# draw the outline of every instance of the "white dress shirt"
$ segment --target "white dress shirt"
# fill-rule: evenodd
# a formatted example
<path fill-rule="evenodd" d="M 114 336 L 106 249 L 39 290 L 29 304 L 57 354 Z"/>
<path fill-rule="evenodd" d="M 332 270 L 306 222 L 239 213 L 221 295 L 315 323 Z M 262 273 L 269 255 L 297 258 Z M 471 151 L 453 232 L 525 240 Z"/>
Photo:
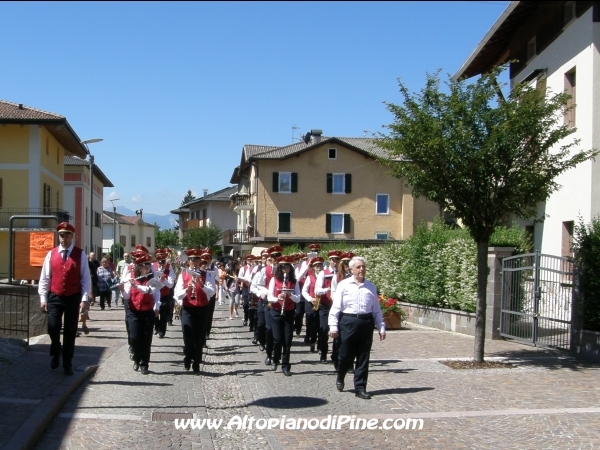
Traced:
<path fill-rule="evenodd" d="M 174 292 L 174 297 L 178 304 L 182 306 L 183 300 L 187 294 L 187 287 L 184 287 L 184 283 L 182 273 L 178 278 L 177 281 Z M 215 293 L 215 286 L 213 282 L 209 281 L 208 272 L 207 273 L 206 280 L 202 289 L 206 295 L 209 300 Z"/>
<path fill-rule="evenodd" d="M 269 285 L 268 294 L 268 302 L 275 303 L 280 301 L 278 297 L 274 295 L 275 277 L 274 275 L 270 281 Z M 294 292 L 289 294 L 291 299 L 296 303 L 300 302 L 301 294 L 299 288 L 299 283 L 296 281 L 294 288 Z"/>
<path fill-rule="evenodd" d="M 40 303 L 46 303 L 48 294 L 49 294 L 51 285 L 51 269 L 50 260 L 52 251 L 49 251 L 44 260 L 40 277 L 38 289 L 38 293 L 40 297 Z M 81 256 L 81 261 L 79 262 L 80 278 L 83 302 L 88 302 L 92 291 L 92 284 L 87 255 L 82 249 Z M 74 247 L 74 243 L 67 249 L 67 257 L 69 257 Z M 59 254 L 66 249 L 59 244 L 58 249 Z"/>
<path fill-rule="evenodd" d="M 377 292 L 375 286 L 369 281 L 365 279 L 363 283 L 357 282 L 353 276 L 343 280 L 338 283 L 337 288 L 333 296 L 333 303 L 329 313 L 328 322 L 330 328 L 330 332 L 338 332 L 338 326 L 340 313 L 355 314 L 372 314 L 376 325 L 380 333 L 385 333 L 385 325 L 383 321 L 383 315 L 379 303 Z"/>
<path fill-rule="evenodd" d="M 160 311 L 160 290 L 154 287 L 145 285 L 136 285 L 137 290 L 145 294 L 151 293 L 153 295 L 154 307 L 154 311 Z M 131 282 L 129 282 L 124 285 L 124 290 L 122 293 L 123 299 L 129 300 L 131 296 L 131 291 L 133 287 Z"/>

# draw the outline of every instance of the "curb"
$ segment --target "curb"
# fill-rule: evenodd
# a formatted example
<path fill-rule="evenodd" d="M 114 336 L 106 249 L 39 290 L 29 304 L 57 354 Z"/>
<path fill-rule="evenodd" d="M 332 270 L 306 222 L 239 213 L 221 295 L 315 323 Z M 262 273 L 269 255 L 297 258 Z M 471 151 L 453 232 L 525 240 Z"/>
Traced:
<path fill-rule="evenodd" d="M 39 405 L 28 419 L 22 424 L 9 441 L 5 445 L 4 449 L 9 450 L 29 450 L 33 448 L 38 439 L 50 423 L 57 415 L 68 398 L 86 379 L 94 374 L 99 367 L 95 365 L 86 368 L 83 373 L 75 378 L 65 377 L 65 381 L 61 382 Z M 71 382 L 64 382 L 69 379 L 74 380 Z"/>

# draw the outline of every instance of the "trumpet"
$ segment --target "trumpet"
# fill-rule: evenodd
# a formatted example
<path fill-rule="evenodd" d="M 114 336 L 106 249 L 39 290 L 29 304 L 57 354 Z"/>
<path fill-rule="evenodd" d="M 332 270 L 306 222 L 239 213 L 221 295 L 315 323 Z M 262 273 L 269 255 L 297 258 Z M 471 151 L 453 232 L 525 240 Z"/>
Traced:
<path fill-rule="evenodd" d="M 314 302 L 312 306 L 313 311 L 317 311 L 319 308 L 320 303 L 321 299 L 321 296 L 317 296 L 314 298 Z"/>

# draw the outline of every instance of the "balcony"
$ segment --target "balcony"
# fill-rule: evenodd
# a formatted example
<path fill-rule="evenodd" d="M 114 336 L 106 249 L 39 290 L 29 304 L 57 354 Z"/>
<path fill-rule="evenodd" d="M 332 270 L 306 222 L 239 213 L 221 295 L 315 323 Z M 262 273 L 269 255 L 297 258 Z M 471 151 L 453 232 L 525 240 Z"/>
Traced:
<path fill-rule="evenodd" d="M 253 206 L 250 195 L 246 193 L 238 193 L 230 195 L 231 203 L 231 209 L 235 211 L 252 210 Z"/>
<path fill-rule="evenodd" d="M 21 216 L 32 216 L 41 215 L 58 216 L 58 222 L 53 219 L 13 219 L 13 228 L 30 228 L 34 229 L 39 228 L 50 228 L 54 229 L 58 223 L 65 222 L 68 222 L 70 217 L 68 212 L 60 209 L 44 208 L 2 208 L 0 211 L 0 229 L 8 229 L 9 225 L 10 217 L 18 215 Z"/>
<path fill-rule="evenodd" d="M 249 238 L 252 237 L 252 233 L 245 230 L 231 229 L 223 231 L 222 239 L 223 245 L 242 244 L 251 244 Z"/>
<path fill-rule="evenodd" d="M 195 228 L 199 228 L 202 227 L 207 226 L 208 219 L 188 219 L 183 222 L 180 226 L 181 230 L 184 231 Z"/>

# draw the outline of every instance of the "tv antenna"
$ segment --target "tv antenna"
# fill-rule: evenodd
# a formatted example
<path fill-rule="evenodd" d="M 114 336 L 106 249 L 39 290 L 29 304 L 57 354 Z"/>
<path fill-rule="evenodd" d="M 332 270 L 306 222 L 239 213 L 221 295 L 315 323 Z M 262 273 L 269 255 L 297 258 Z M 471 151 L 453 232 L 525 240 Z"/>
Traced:
<path fill-rule="evenodd" d="M 295 138 L 295 132 L 301 128 L 295 125 L 293 126 L 292 127 L 292 141 L 294 142 L 296 140 L 302 140 L 299 138 Z"/>
<path fill-rule="evenodd" d="M 370 133 L 370 130 L 363 130 L 363 137 L 366 137 L 367 133 Z"/>

